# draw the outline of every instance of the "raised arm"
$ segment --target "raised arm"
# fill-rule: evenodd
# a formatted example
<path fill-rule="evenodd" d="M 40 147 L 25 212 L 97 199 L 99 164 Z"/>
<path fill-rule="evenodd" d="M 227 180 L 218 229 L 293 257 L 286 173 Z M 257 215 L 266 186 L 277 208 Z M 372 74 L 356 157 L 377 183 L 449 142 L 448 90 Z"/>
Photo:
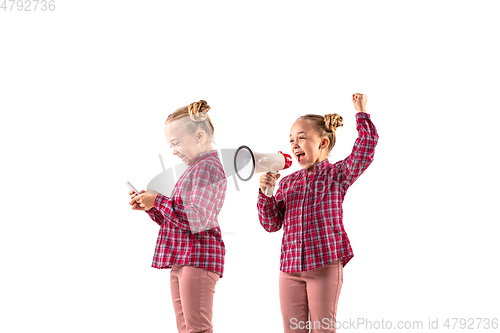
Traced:
<path fill-rule="evenodd" d="M 354 106 L 358 112 L 356 114 L 356 128 L 358 132 L 358 137 L 355 142 L 351 154 L 345 159 L 336 163 L 337 173 L 340 177 L 340 181 L 344 190 L 346 190 L 367 168 L 374 161 L 374 155 L 379 136 L 370 116 L 366 111 L 366 96 L 361 94 L 353 94 L 353 102 Z"/>

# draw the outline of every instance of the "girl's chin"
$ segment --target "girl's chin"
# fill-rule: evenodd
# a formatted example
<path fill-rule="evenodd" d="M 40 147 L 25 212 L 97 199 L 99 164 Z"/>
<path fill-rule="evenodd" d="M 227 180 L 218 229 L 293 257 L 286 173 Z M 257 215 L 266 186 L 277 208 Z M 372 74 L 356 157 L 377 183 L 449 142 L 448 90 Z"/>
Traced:
<path fill-rule="evenodd" d="M 187 165 L 189 166 L 191 164 L 189 158 L 188 160 L 187 156 L 183 155 L 185 156 L 183 156 L 180 158 L 182 162 L 183 162 Z"/>
<path fill-rule="evenodd" d="M 303 169 L 307 169 L 312 168 L 310 167 L 314 164 L 308 162 L 302 161 L 299 164 L 300 168 Z"/>

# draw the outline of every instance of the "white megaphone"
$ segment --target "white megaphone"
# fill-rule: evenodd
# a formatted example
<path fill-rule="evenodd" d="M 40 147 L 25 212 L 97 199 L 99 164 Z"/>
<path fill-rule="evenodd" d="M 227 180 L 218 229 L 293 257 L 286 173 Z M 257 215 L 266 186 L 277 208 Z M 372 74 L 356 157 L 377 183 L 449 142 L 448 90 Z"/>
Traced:
<path fill-rule="evenodd" d="M 254 173 L 270 172 L 276 175 L 278 170 L 286 169 L 290 167 L 292 163 L 292 158 L 289 154 L 285 154 L 280 151 L 277 153 L 262 153 L 252 152 L 250 148 L 243 145 L 238 148 L 234 157 L 234 166 L 236 175 L 243 181 L 247 181 L 250 180 Z M 266 187 L 265 195 L 271 197 L 274 190 L 274 187 Z"/>

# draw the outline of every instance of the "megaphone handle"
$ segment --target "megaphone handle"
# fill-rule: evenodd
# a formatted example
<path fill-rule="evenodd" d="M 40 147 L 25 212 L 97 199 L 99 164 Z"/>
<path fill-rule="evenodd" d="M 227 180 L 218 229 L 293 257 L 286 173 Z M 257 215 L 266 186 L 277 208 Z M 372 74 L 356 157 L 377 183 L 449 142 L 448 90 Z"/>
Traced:
<path fill-rule="evenodd" d="M 274 189 L 276 187 L 272 186 L 274 187 L 266 187 L 265 195 L 269 197 L 271 197 L 273 195 Z M 273 175 L 277 175 L 277 172 L 270 171 Z"/>

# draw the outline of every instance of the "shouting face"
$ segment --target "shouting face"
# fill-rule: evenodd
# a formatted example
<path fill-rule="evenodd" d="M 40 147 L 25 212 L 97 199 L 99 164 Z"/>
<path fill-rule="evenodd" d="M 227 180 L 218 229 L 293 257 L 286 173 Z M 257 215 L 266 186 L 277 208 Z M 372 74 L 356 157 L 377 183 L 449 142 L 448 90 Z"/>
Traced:
<path fill-rule="evenodd" d="M 295 122 L 291 128 L 290 133 L 290 138 L 291 150 L 302 169 L 306 168 L 310 172 L 313 170 L 315 165 L 323 160 L 327 157 L 327 149 L 329 141 L 327 138 L 321 138 L 314 129 L 310 122 L 307 120 L 302 119 Z"/>

